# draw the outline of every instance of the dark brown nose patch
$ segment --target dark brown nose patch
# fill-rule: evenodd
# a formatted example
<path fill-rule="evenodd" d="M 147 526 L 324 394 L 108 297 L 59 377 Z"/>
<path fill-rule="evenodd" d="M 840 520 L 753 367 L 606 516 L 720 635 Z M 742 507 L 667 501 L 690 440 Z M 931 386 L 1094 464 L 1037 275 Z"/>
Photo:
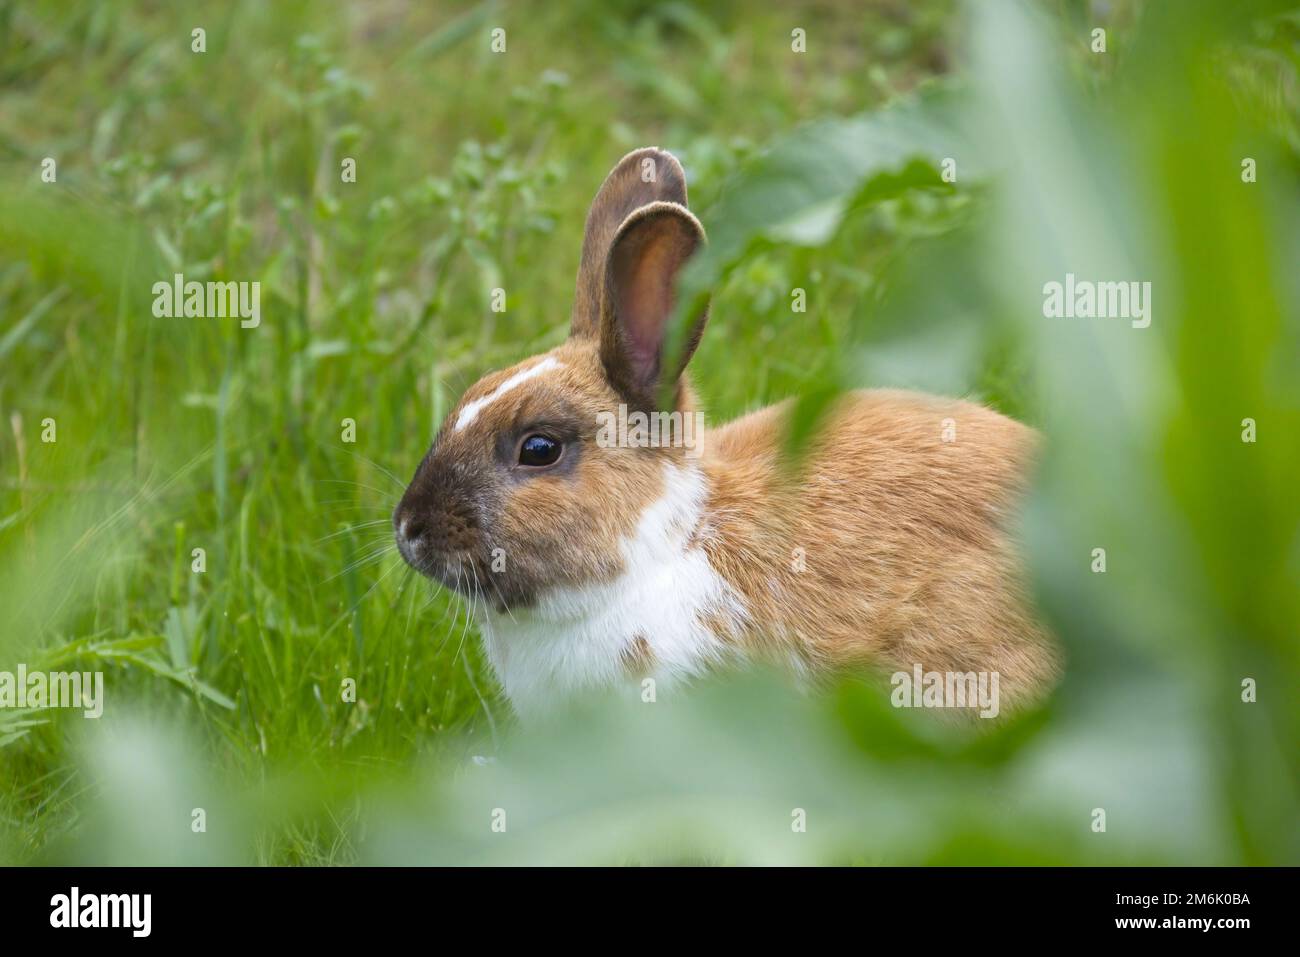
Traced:
<path fill-rule="evenodd" d="M 441 463 L 432 455 L 421 466 L 394 513 L 394 528 L 400 552 L 409 563 L 421 570 L 428 570 L 430 563 L 440 559 L 474 552 L 480 541 L 479 503 L 478 498 L 480 491 L 473 479 L 454 463 Z"/>

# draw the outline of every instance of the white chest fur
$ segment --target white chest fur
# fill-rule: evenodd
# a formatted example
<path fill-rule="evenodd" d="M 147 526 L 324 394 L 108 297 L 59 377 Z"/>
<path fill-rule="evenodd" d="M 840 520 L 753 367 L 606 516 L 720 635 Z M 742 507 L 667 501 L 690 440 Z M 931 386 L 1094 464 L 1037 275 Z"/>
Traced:
<path fill-rule="evenodd" d="M 726 656 L 728 645 L 709 625 L 737 631 L 746 614 L 739 596 L 714 569 L 694 535 L 700 523 L 707 494 L 706 478 L 697 468 L 666 465 L 664 493 L 642 515 L 633 535 L 621 544 L 623 571 L 613 580 L 579 588 L 556 589 L 544 594 L 533 608 L 506 613 L 488 612 L 481 626 L 490 662 L 517 712 L 524 717 L 542 713 L 576 692 L 610 687 L 631 680 L 627 661 L 637 659 L 641 640 L 652 661 L 651 672 L 660 691 L 703 673 Z"/>

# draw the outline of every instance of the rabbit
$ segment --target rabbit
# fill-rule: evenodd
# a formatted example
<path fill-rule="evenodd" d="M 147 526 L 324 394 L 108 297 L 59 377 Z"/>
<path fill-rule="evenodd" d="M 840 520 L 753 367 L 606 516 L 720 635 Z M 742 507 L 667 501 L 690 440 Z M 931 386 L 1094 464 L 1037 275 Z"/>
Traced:
<path fill-rule="evenodd" d="M 669 422 L 693 422 L 700 405 L 684 370 L 706 327 L 707 308 L 695 317 L 674 362 L 665 347 L 677 273 L 706 240 L 702 225 L 688 209 L 684 170 L 672 154 L 650 146 L 625 155 L 598 189 L 586 222 L 568 338 L 558 347 L 477 381 L 450 412 L 392 516 L 398 549 L 410 566 L 471 599 L 491 666 L 515 712 L 523 719 L 545 714 L 578 693 L 624 686 L 640 692 L 649 677 L 657 694 L 727 665 L 779 661 L 804 683 L 847 672 L 987 672 L 997 674 L 1008 706 L 1040 700 L 1059 672 L 1055 643 L 1031 612 L 1009 526 L 1038 442 L 1033 429 L 973 403 L 896 390 L 861 390 L 842 396 L 795 470 L 787 468 L 783 429 L 791 404 L 776 404 L 695 436 L 696 441 L 645 441 L 645 429 L 628 429 L 635 441 L 598 441 L 613 415 L 640 424 L 637 413 L 678 413 Z M 655 407 L 664 395 L 675 396 L 671 410 Z"/>

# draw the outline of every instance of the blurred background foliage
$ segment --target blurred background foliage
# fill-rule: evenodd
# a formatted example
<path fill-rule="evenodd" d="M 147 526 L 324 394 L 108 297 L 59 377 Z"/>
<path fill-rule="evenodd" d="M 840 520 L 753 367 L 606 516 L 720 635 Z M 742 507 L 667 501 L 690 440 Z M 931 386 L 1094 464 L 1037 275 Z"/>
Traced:
<path fill-rule="evenodd" d="M 0 863 L 33 863 L 1300 863 L 1300 267 L 1300 13 L 1273 2 L 902 2 L 806 4 L 636 2 L 551 4 L 0 2 L 0 669 L 105 670 L 106 714 L 0 711 Z M 585 206 L 616 158 L 646 143 L 678 153 L 712 246 L 685 278 L 686 294 L 712 293 L 712 322 L 692 369 L 715 420 L 792 394 L 801 398 L 795 441 L 841 388 L 898 385 L 972 397 L 1041 428 L 1044 456 L 1021 521 L 1039 605 L 1067 647 L 1067 678 L 1045 709 L 974 731 L 888 707 L 887 689 L 859 682 L 803 696 L 772 675 L 726 676 L 669 701 L 591 700 L 543 728 L 518 729 L 494 689 L 463 607 L 407 573 L 389 547 L 388 513 L 450 403 L 478 374 L 554 344 L 565 335 Z M 172 275 L 262 282 L 262 323 L 153 319 L 151 285 Z M 1152 282 L 1152 324 L 1043 318 L 1043 283 L 1077 277 Z M 57 159 L 57 184 L 39 182 L 44 157 Z M 356 183 L 339 181 L 342 158 L 356 158 Z M 356 445 L 340 442 L 342 419 L 356 419 Z M 190 573 L 194 547 L 207 550 L 207 572 Z M 206 29 L 207 53 L 190 52 L 193 28 Z M 507 311 L 490 311 L 492 288 L 507 290 Z M 341 701 L 342 679 L 357 680 L 356 704 Z M 1092 573 L 1093 548 L 1106 548 L 1107 572 Z M 57 442 L 40 441 L 43 419 L 57 421 Z M 806 30 L 807 53 L 791 51 L 793 29 Z"/>

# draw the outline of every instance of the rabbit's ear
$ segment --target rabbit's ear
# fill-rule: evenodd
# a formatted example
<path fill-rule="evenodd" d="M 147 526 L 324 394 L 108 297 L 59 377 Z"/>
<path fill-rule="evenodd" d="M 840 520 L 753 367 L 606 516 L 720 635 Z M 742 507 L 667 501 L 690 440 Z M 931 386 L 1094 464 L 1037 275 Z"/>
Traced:
<path fill-rule="evenodd" d="M 606 264 L 615 234 L 630 214 L 641 207 L 660 200 L 687 206 L 686 180 L 681 166 L 673 155 L 656 147 L 647 147 L 632 152 L 623 157 L 607 177 L 593 200 L 586 223 L 571 322 L 571 335 L 575 337 L 595 337 L 599 332 Z"/>
<path fill-rule="evenodd" d="M 600 358 L 610 382 L 634 407 L 648 410 L 655 406 L 659 386 L 676 382 L 698 344 L 707 320 L 707 308 L 694 318 L 671 369 L 663 369 L 665 342 L 675 302 L 675 283 L 684 264 L 706 240 L 701 224 L 684 206 L 669 202 L 656 202 L 635 210 L 622 224 L 613 239 L 606 267 L 600 330 Z"/>

